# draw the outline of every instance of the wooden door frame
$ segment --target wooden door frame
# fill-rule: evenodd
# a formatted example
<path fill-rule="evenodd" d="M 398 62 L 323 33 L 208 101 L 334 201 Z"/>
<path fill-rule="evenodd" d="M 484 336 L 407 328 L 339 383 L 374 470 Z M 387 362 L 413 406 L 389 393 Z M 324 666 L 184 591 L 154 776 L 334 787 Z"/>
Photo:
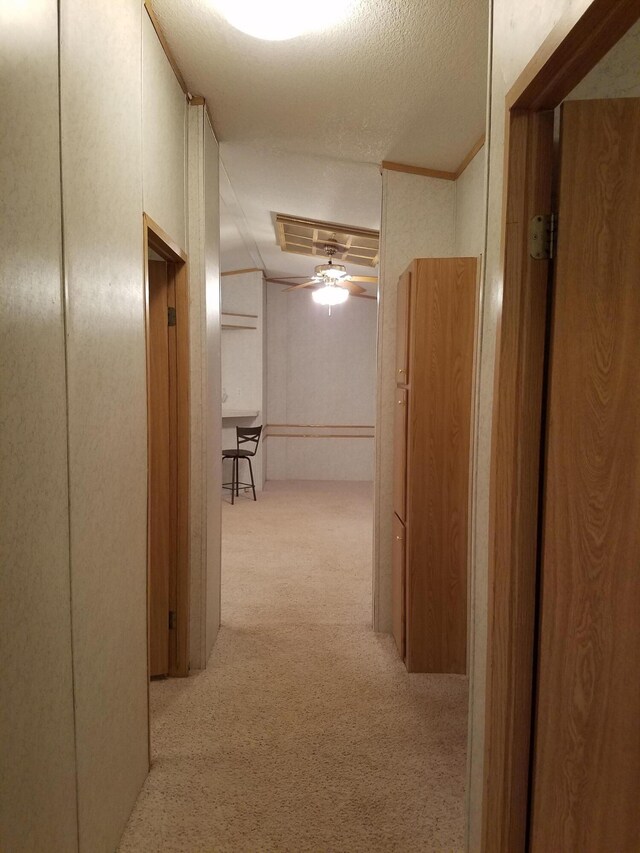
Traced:
<path fill-rule="evenodd" d="M 486 709 L 481 849 L 487 853 L 518 853 L 527 849 L 534 668 L 534 643 L 537 608 L 539 499 L 549 262 L 531 259 L 528 248 L 528 225 L 534 215 L 551 212 L 553 153 L 553 111 L 640 17 L 640 0 L 594 0 L 565 14 L 507 94 L 505 132 L 505 182 L 502 219 L 502 256 L 503 298 L 498 330 L 492 435 L 489 546 L 489 586 Z"/>
<path fill-rule="evenodd" d="M 175 577 L 170 579 L 170 601 L 176 614 L 175 637 L 170 636 L 169 651 L 169 675 L 175 677 L 186 677 L 189 673 L 190 574 L 189 548 L 190 544 L 189 494 L 190 482 L 190 424 L 189 401 L 190 365 L 189 350 L 189 311 L 188 266 L 186 253 L 145 213 L 143 217 L 145 294 L 145 323 L 147 348 L 149 344 L 149 279 L 148 275 L 149 247 L 173 266 L 176 304 L 177 420 L 176 430 L 177 434 L 176 450 L 177 456 L 176 500 L 177 508 L 177 548 Z M 147 640 L 149 653 L 149 607 L 150 597 L 149 570 L 147 570 Z M 149 359 L 147 355 L 147 383 L 149 383 Z"/>

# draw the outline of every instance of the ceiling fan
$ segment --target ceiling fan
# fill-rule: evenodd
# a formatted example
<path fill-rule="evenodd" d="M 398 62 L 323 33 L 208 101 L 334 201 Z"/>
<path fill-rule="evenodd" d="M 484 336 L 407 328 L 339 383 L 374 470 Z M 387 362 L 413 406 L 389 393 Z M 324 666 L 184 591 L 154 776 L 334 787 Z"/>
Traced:
<path fill-rule="evenodd" d="M 339 244 L 337 240 L 333 239 L 325 243 L 317 243 L 313 245 L 322 250 L 328 257 L 328 263 L 317 265 L 311 278 L 299 284 L 289 284 L 289 280 L 300 278 L 300 276 L 266 279 L 269 281 L 288 285 L 284 292 L 294 291 L 309 288 L 313 289 L 313 299 L 320 304 L 329 306 L 339 304 L 347 300 L 350 295 L 366 298 L 376 298 L 367 293 L 366 289 L 355 282 L 378 282 L 377 277 L 371 276 L 349 275 L 345 266 L 333 263 L 333 255 L 346 251 L 347 247 Z"/>

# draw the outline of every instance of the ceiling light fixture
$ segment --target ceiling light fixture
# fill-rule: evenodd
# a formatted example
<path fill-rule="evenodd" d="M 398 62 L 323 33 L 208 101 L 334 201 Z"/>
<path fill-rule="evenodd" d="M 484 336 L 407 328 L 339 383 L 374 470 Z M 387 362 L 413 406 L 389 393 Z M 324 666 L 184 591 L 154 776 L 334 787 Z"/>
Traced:
<path fill-rule="evenodd" d="M 339 287 L 334 284 L 328 284 L 312 292 L 312 297 L 315 302 L 321 305 L 330 307 L 336 305 L 344 303 L 349 298 L 349 292 L 345 288 Z"/>
<path fill-rule="evenodd" d="M 345 266 L 340 264 L 333 264 L 331 258 L 327 264 L 317 265 L 315 268 L 315 276 L 326 280 L 337 281 L 344 280 L 347 276 L 347 271 Z"/>
<path fill-rule="evenodd" d="M 352 9 L 355 0 L 323 0 L 321 6 L 309 0 L 212 0 L 214 6 L 233 27 L 255 38 L 274 41 L 287 40 L 303 34 L 327 28 L 345 19 Z"/>

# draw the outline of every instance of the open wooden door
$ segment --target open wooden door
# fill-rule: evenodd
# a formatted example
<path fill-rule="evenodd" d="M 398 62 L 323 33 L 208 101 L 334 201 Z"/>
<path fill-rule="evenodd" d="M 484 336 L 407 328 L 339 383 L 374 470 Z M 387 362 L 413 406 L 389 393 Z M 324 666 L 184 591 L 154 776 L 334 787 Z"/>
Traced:
<path fill-rule="evenodd" d="M 157 225 L 145 216 L 145 230 L 148 251 L 154 254 L 147 262 L 148 313 L 147 318 L 148 468 L 148 596 L 149 618 L 149 673 L 151 677 L 188 676 L 189 664 L 189 375 L 188 300 L 186 258 Z"/>
<path fill-rule="evenodd" d="M 534 853 L 603 853 L 636 853 L 640 848 L 640 113 L 640 99 L 568 102 L 562 110 L 557 257 L 554 277 L 541 532 L 540 600 L 529 849 Z"/>
<path fill-rule="evenodd" d="M 150 672 L 151 677 L 169 675 L 170 578 L 175 569 L 175 526 L 172 522 L 172 480 L 176 476 L 172 470 L 171 434 L 175 421 L 175 395 L 172 400 L 170 376 L 176 366 L 170 362 L 170 354 L 175 358 L 175 347 L 169 347 L 170 328 L 168 324 L 168 277 L 167 262 L 149 259 L 148 266 L 149 307 L 148 348 L 149 370 L 148 404 L 149 424 L 149 502 L 148 513 L 149 535 L 149 616 Z"/>

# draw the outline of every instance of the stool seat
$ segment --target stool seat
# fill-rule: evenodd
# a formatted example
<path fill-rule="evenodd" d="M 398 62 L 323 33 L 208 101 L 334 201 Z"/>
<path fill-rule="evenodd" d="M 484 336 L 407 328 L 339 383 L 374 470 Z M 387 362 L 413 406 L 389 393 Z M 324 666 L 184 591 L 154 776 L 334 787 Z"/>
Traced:
<path fill-rule="evenodd" d="M 223 457 L 228 458 L 246 458 L 251 457 L 255 455 L 255 453 L 247 450 L 233 449 L 227 449 L 222 451 Z"/>

